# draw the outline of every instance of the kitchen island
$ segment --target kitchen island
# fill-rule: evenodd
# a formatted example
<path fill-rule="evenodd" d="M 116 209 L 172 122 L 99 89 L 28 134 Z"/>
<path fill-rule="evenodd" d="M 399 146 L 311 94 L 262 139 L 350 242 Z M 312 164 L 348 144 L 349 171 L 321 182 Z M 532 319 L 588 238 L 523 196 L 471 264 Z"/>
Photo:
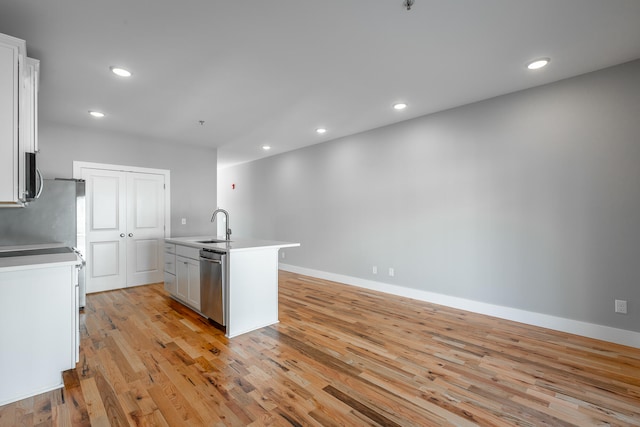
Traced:
<path fill-rule="evenodd" d="M 165 288 L 173 298 L 186 305 L 206 317 L 202 310 L 199 251 L 203 249 L 225 255 L 223 259 L 222 295 L 223 317 L 220 324 L 226 328 L 226 337 L 231 338 L 278 322 L 278 253 L 281 248 L 298 247 L 300 243 L 295 243 L 249 239 L 235 239 L 227 240 L 205 236 L 165 238 Z"/>

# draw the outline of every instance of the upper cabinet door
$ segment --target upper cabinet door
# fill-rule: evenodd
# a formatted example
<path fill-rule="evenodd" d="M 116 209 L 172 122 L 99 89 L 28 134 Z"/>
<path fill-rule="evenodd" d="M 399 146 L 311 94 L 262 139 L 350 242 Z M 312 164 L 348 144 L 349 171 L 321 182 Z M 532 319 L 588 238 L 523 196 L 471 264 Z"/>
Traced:
<path fill-rule="evenodd" d="M 21 152 L 38 152 L 38 98 L 40 61 L 30 58 L 26 58 L 25 63 L 23 81 L 22 114 L 20 122 L 20 140 Z"/>
<path fill-rule="evenodd" d="M 39 61 L 31 58 L 25 58 L 23 66 L 21 82 L 21 90 L 19 126 L 18 159 L 18 180 L 20 191 L 19 196 L 22 198 L 27 189 L 27 171 L 25 153 L 35 153 L 37 150 L 38 124 L 37 109 L 39 69 Z"/>
<path fill-rule="evenodd" d="M 0 206 L 20 206 L 22 197 L 19 176 L 19 129 L 20 103 L 22 88 L 22 61 L 27 49 L 24 41 L 8 36 L 0 34 Z"/>

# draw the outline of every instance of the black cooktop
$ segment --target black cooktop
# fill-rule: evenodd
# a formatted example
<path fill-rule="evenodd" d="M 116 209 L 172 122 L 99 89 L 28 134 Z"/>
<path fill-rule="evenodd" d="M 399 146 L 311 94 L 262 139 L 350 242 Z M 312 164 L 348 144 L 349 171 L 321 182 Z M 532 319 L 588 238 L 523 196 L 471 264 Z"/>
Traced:
<path fill-rule="evenodd" d="M 46 248 L 26 250 L 8 251 L 4 252 L 0 252 L 0 258 L 14 257 L 21 256 L 31 256 L 38 255 L 57 254 L 70 253 L 74 252 L 72 248 L 68 247 L 57 247 L 53 248 Z"/>

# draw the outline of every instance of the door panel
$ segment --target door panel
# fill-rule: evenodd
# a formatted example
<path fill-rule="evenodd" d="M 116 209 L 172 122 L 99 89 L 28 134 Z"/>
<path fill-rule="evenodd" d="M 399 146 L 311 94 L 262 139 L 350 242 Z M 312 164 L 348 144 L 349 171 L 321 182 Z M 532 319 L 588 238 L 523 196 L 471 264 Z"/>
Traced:
<path fill-rule="evenodd" d="M 163 265 L 164 251 L 164 228 L 165 220 L 164 179 L 163 175 L 128 172 L 127 177 L 127 231 L 128 235 L 127 240 L 127 286 L 132 286 L 163 281 L 164 271 Z"/>
<path fill-rule="evenodd" d="M 90 230 L 101 230 L 105 231 L 112 230 L 120 230 L 121 216 L 121 208 L 120 203 L 122 188 L 122 181 L 120 176 L 99 176 L 93 175 L 91 192 L 93 195 L 91 206 L 92 212 Z"/>
<path fill-rule="evenodd" d="M 162 267 L 158 261 L 158 253 L 161 248 L 158 242 L 158 239 L 145 240 L 139 239 L 134 242 L 136 254 L 136 272 L 142 273 L 145 272 L 156 271 Z"/>
<path fill-rule="evenodd" d="M 104 241 L 100 242 L 94 242 L 90 244 L 91 252 L 91 258 L 100 260 L 100 262 L 94 262 L 90 273 L 92 278 L 98 278 L 108 276 L 116 276 L 120 274 L 121 270 L 119 251 L 121 245 L 119 241 Z"/>
<path fill-rule="evenodd" d="M 88 251 L 86 255 L 88 268 L 87 285 L 87 292 L 94 292 L 122 288 L 126 283 L 126 242 L 125 238 L 126 226 L 126 181 L 123 172 L 82 168 L 82 177 L 86 182 L 86 238 Z"/>
<path fill-rule="evenodd" d="M 134 230 L 147 229 L 156 229 L 164 226 L 163 215 L 164 209 L 157 209 L 160 207 L 164 208 L 162 197 L 164 180 L 162 176 L 152 175 L 141 176 L 137 174 L 134 176 L 130 176 L 128 180 L 129 184 L 128 189 L 132 191 L 131 198 L 133 204 L 132 209 L 134 209 L 131 216 L 132 222 L 132 226 Z"/>

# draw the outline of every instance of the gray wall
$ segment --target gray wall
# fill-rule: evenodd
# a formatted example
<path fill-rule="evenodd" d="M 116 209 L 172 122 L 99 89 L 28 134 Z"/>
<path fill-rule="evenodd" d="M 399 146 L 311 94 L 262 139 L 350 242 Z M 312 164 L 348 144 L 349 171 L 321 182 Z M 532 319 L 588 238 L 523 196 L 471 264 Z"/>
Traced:
<path fill-rule="evenodd" d="M 73 172 L 73 161 L 81 161 L 170 170 L 171 188 L 171 233 L 173 237 L 215 233 L 215 226 L 209 222 L 210 216 L 216 205 L 216 177 L 217 149 L 191 146 L 182 144 L 178 145 L 126 135 L 41 123 L 39 127 L 40 153 L 38 157 L 39 167 L 46 178 L 62 177 L 71 179 Z M 181 225 L 181 218 L 187 218 L 187 225 Z"/>
<path fill-rule="evenodd" d="M 302 242 L 300 248 L 286 250 L 286 264 L 361 278 L 629 330 L 640 331 L 640 107 L 640 60 L 624 65 L 427 116 L 219 171 L 219 205 L 229 210 L 234 235 Z M 628 315 L 614 314 L 614 299 L 628 299 Z M 387 275 L 388 267 L 395 268 L 395 278 Z M 372 275 L 372 265 L 378 266 L 379 275 Z"/>

